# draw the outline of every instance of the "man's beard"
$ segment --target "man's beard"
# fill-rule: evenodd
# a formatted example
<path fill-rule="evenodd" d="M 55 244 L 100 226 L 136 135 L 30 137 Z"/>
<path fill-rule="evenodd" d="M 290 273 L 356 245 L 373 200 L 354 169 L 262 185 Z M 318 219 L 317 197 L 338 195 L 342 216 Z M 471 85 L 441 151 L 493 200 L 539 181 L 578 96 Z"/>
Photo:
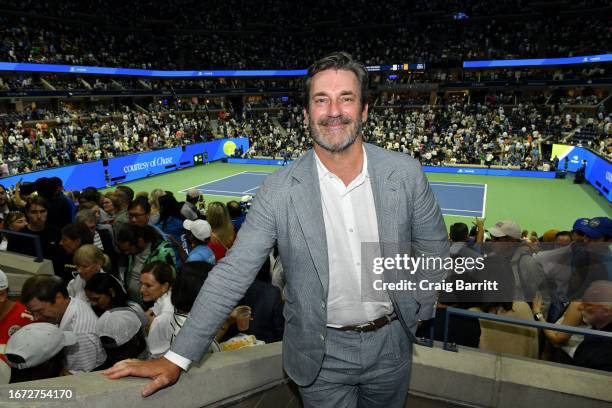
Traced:
<path fill-rule="evenodd" d="M 337 143 L 331 143 L 320 133 L 311 118 L 309 122 L 309 127 L 314 143 L 331 153 L 341 153 L 350 147 L 356 140 L 357 136 L 361 134 L 363 124 L 359 116 L 354 122 L 350 117 L 344 115 L 336 118 L 332 118 L 322 119 L 317 122 L 317 125 L 323 127 L 329 125 L 343 124 L 344 125 L 353 125 L 346 130 L 348 133 L 344 139 Z"/>

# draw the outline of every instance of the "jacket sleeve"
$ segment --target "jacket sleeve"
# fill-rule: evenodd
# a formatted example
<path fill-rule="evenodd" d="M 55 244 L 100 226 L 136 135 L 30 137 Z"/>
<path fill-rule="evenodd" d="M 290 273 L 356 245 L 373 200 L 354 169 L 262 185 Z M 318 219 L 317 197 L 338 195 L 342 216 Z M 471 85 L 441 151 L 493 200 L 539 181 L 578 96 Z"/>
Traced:
<path fill-rule="evenodd" d="M 207 351 L 217 332 L 234 307 L 243 297 L 276 242 L 276 227 L 271 200 L 272 194 L 265 182 L 257 195 L 234 244 L 225 257 L 219 261 L 209 274 L 199 294 L 183 327 L 171 347 L 171 351 L 194 362 L 199 362 Z"/>

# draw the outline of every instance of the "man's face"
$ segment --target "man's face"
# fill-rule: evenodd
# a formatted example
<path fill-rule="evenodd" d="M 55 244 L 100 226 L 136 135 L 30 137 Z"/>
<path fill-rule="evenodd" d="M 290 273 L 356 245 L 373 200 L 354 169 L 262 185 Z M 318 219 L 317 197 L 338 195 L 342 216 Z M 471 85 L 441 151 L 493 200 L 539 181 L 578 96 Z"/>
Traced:
<path fill-rule="evenodd" d="M 566 246 L 572 243 L 572 239 L 570 235 L 558 235 L 560 236 L 556 237 L 554 243 L 555 247 L 559 247 Z"/>
<path fill-rule="evenodd" d="M 47 209 L 37 204 L 32 204 L 27 213 L 29 221 L 29 225 L 35 228 L 44 228 L 47 220 Z"/>
<path fill-rule="evenodd" d="M 148 225 L 150 214 L 146 213 L 141 206 L 136 206 L 128 211 L 129 217 L 129 221 L 131 224 L 138 225 L 143 227 Z"/>
<path fill-rule="evenodd" d="M 121 252 L 128 255 L 136 255 L 140 253 L 145 249 L 146 245 L 142 239 L 138 239 L 140 240 L 138 242 L 134 244 L 129 242 L 118 242 L 118 247 Z"/>
<path fill-rule="evenodd" d="M 584 321 L 595 326 L 597 328 L 599 328 L 601 324 L 605 324 L 612 316 L 612 304 L 608 303 L 598 302 L 581 302 L 580 309 Z"/>
<path fill-rule="evenodd" d="M 362 106 L 360 99 L 361 93 L 357 77 L 352 71 L 329 69 L 318 73 L 312 77 L 308 108 L 304 110 L 304 115 L 309 125 L 313 139 L 316 145 L 331 153 L 339 153 L 350 147 L 361 134 L 362 124 L 367 119 L 368 105 Z"/>
<path fill-rule="evenodd" d="M 63 235 L 62 235 L 61 239 L 59 243 L 61 247 L 65 250 L 67 254 L 74 254 L 79 247 L 81 246 L 81 241 L 78 239 L 72 239 Z"/>
<path fill-rule="evenodd" d="M 34 298 L 25 305 L 32 315 L 35 321 L 55 324 L 59 324 L 66 310 L 68 302 L 59 292 L 56 297 L 55 303 L 47 302 Z"/>

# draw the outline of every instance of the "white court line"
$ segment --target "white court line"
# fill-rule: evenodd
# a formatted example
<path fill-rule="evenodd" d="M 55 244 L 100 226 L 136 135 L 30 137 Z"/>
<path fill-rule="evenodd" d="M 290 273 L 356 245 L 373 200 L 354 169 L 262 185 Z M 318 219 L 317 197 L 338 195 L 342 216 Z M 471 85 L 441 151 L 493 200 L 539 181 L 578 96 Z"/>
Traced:
<path fill-rule="evenodd" d="M 244 174 L 253 175 L 269 175 L 273 173 L 263 172 L 256 172 L 246 171 L 242 173 Z"/>
<path fill-rule="evenodd" d="M 482 218 L 485 218 L 486 205 L 487 193 L 487 184 L 485 184 L 485 187 L 483 197 L 482 215 Z"/>
<path fill-rule="evenodd" d="M 444 183 L 438 183 L 432 182 L 434 183 L 430 183 L 430 185 L 439 186 L 450 187 L 469 188 L 477 188 L 481 189 L 484 188 L 484 185 L 479 185 L 475 184 L 469 185 L 458 184 Z"/>
<path fill-rule="evenodd" d="M 258 188 L 260 188 L 260 186 L 257 186 L 255 187 L 244 191 L 243 193 L 247 193 Z"/>
<path fill-rule="evenodd" d="M 220 190 L 215 190 L 205 189 L 201 191 L 207 194 L 214 193 L 227 193 L 232 195 L 233 196 L 240 196 L 244 194 L 241 192 L 232 191 Z"/>
<path fill-rule="evenodd" d="M 444 184 L 445 183 L 454 184 L 467 185 L 471 185 L 480 186 L 484 184 L 480 183 L 476 183 L 458 182 L 454 182 L 436 181 L 430 181 L 430 184 L 435 184 L 440 183 Z"/>
<path fill-rule="evenodd" d="M 236 173 L 228 176 L 213 180 L 204 184 L 199 184 L 195 186 L 190 187 L 182 190 L 179 190 L 179 192 L 185 192 L 190 189 L 192 189 L 203 186 L 219 181 L 233 177 L 240 174 L 247 173 L 247 171 L 243 171 L 243 172 Z"/>

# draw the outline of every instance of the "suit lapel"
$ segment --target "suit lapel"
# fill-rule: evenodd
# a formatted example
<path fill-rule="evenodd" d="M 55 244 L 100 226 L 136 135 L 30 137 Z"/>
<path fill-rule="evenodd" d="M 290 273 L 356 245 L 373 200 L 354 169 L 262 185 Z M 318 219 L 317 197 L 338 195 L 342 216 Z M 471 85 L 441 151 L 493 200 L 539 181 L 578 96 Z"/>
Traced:
<path fill-rule="evenodd" d="M 314 158 L 314 152 L 311 150 L 306 158 L 299 162 L 294 164 L 293 175 L 296 182 L 293 186 L 291 192 L 291 198 L 294 207 L 312 259 L 323 288 L 325 298 L 327 298 L 329 282 L 329 266 L 326 237 L 318 175 Z"/>

